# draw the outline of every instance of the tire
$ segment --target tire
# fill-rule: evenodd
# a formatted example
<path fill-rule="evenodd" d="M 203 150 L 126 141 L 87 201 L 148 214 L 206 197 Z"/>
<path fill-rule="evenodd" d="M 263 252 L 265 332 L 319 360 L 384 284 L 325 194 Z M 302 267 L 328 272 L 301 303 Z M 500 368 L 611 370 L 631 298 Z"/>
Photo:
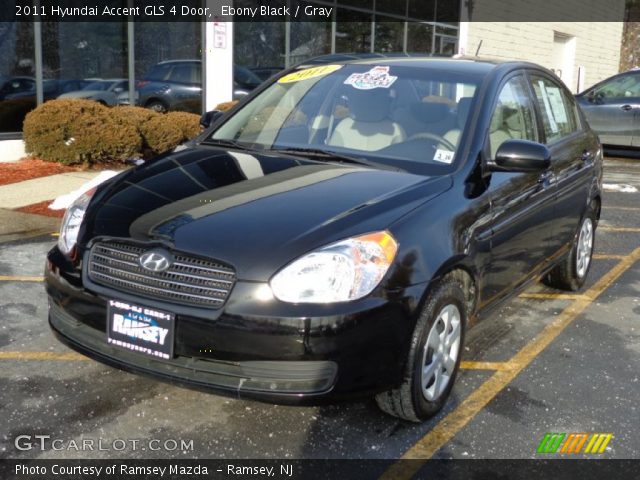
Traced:
<path fill-rule="evenodd" d="M 543 283 L 553 288 L 569 291 L 577 291 L 584 285 L 591 265 L 594 246 L 595 231 L 597 224 L 596 214 L 597 208 L 596 204 L 592 203 L 581 221 L 580 226 L 574 238 L 572 247 L 568 256 L 558 265 L 551 270 L 543 279 Z"/>
<path fill-rule="evenodd" d="M 433 288 L 426 299 L 413 333 L 407 359 L 403 381 L 400 387 L 376 395 L 376 402 L 385 413 L 411 422 L 421 422 L 435 415 L 445 404 L 454 383 L 459 367 L 467 319 L 466 298 L 464 287 L 461 282 L 452 276 L 446 276 Z M 444 341 L 450 340 L 449 344 L 441 342 L 442 337 L 438 334 L 443 326 L 449 332 Z M 428 367 L 432 365 L 431 374 L 427 374 L 424 383 L 422 374 Z M 436 354 L 436 346 L 443 346 L 440 355 Z M 439 372 L 440 383 L 436 385 L 436 377 Z M 453 333 L 457 328 L 457 336 Z"/>
<path fill-rule="evenodd" d="M 162 101 L 158 100 L 150 100 L 146 105 L 146 107 L 159 113 L 165 113 L 168 111 L 168 107 Z"/>

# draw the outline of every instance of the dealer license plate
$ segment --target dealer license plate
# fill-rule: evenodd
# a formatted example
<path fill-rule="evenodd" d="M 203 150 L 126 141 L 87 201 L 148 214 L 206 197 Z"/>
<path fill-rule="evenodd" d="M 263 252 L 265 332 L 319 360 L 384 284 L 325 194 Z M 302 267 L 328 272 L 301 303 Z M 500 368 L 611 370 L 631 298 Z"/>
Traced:
<path fill-rule="evenodd" d="M 174 334 L 175 328 L 175 314 L 158 310 L 153 308 L 140 306 L 117 300 L 109 300 L 107 316 L 107 341 L 110 345 L 147 355 L 164 359 L 169 359 L 173 357 Z"/>

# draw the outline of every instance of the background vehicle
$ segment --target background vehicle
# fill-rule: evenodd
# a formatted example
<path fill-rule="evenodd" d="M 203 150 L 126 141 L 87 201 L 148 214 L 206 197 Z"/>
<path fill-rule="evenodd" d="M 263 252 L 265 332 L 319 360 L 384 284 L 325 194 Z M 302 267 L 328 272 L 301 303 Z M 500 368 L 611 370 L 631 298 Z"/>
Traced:
<path fill-rule="evenodd" d="M 57 98 L 82 98 L 96 101 L 108 106 L 114 106 L 118 104 L 118 96 L 127 90 L 129 82 L 125 79 L 106 79 L 104 80 L 96 80 L 86 85 L 81 90 L 72 91 L 62 94 Z"/>
<path fill-rule="evenodd" d="M 77 79 L 45 79 L 43 82 L 43 95 L 44 101 L 53 99 L 58 97 L 64 93 L 80 90 L 90 83 L 92 81 Z M 4 98 L 9 99 L 31 99 L 35 105 L 36 99 L 35 81 L 32 87 L 33 88 L 8 95 Z"/>
<path fill-rule="evenodd" d="M 606 79 L 575 96 L 593 130 L 599 135 L 600 140 L 603 144 L 618 147 L 640 147 L 640 70 L 632 70 Z"/>
<path fill-rule="evenodd" d="M 201 113 L 202 91 L 202 83 L 201 60 L 173 60 L 159 63 L 153 67 L 137 84 L 137 104 L 161 112 L 172 110 L 181 110 Z M 237 99 L 246 95 L 261 83 L 260 79 L 249 70 L 239 66 L 234 66 L 234 87 L 233 98 Z"/>
<path fill-rule="evenodd" d="M 546 69 L 524 62 L 497 63 L 475 59 L 379 58 L 299 66 L 276 80 L 218 119 L 194 145 L 118 175 L 67 209 L 58 244 L 48 255 L 46 278 L 52 328 L 70 347 L 113 365 L 238 396 L 285 403 L 306 403 L 373 394 L 385 412 L 407 420 L 421 421 L 435 414 L 445 403 L 458 372 L 467 327 L 541 276 L 549 286 L 573 291 L 581 288 L 587 279 L 601 203 L 602 159 L 601 146 L 563 83 Z"/>
<path fill-rule="evenodd" d="M 263 81 L 265 81 L 274 75 L 284 70 L 284 67 L 250 67 L 249 70 Z"/>
<path fill-rule="evenodd" d="M 0 101 L 9 95 L 26 91 L 30 91 L 35 89 L 35 79 L 31 77 L 18 76 L 14 77 L 0 77 Z"/>

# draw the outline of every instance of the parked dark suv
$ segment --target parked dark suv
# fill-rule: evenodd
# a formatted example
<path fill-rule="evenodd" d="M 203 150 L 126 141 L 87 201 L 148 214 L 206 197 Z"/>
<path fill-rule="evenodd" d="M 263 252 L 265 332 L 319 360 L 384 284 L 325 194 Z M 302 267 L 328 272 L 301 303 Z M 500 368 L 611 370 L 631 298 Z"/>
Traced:
<path fill-rule="evenodd" d="M 202 79 L 201 60 L 173 60 L 158 63 L 145 75 L 143 79 L 137 82 L 137 104 L 161 112 L 172 110 L 190 111 L 196 113 L 201 113 L 202 91 Z M 246 95 L 261 83 L 261 79 L 244 67 L 234 66 L 234 87 L 233 98 L 237 99 Z"/>
<path fill-rule="evenodd" d="M 50 324 L 61 340 L 76 350 L 108 364 L 233 395 L 278 402 L 307 403 L 359 395 L 374 395 L 383 411 L 416 422 L 435 414 L 445 403 L 458 371 L 467 329 L 494 307 L 541 277 L 548 286 L 578 291 L 587 279 L 601 206 L 602 156 L 601 146 L 563 83 L 548 70 L 530 63 L 455 59 L 379 58 L 307 65 L 285 72 L 229 113 L 220 117 L 194 145 L 120 174 L 77 200 L 66 212 L 57 246 L 49 252 L 46 273 Z"/>

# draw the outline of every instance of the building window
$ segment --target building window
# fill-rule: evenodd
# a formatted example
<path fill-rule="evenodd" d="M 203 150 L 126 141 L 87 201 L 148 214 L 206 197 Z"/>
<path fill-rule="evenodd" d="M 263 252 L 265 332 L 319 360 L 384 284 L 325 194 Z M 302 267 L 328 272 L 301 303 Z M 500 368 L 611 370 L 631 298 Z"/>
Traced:
<path fill-rule="evenodd" d="M 140 22 L 135 24 L 134 36 L 135 54 L 136 104 L 159 112 L 172 111 L 186 111 L 196 113 L 202 113 L 202 67 L 201 63 L 202 47 L 201 22 Z"/>
<path fill-rule="evenodd" d="M 35 92 L 34 32 L 33 23 L 25 22 L 0 22 L 0 81 L 0 134 L 21 132 L 24 118 L 29 111 L 35 107 L 35 102 L 28 97 L 23 96 L 25 92 Z"/>

